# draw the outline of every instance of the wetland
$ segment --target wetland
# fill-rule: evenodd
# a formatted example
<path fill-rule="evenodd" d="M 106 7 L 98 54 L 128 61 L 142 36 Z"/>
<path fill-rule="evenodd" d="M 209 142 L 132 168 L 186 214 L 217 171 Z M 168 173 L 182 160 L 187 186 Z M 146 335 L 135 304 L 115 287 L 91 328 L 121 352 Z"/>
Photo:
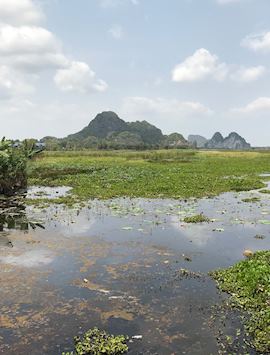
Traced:
<path fill-rule="evenodd" d="M 270 195 L 264 192 L 269 190 L 270 154 L 255 152 L 202 152 L 162 151 L 158 152 L 64 152 L 45 153 L 29 164 L 29 186 L 27 194 L 10 199 L 2 198 L 0 220 L 0 278 L 1 282 L 0 315 L 0 351 L 4 354 L 60 354 L 74 351 L 73 336 L 82 336 L 90 329 L 97 327 L 111 334 L 127 336 L 128 354 L 261 354 L 269 352 L 269 291 L 268 254 L 270 243 Z M 260 267 L 261 258 L 265 268 L 248 291 L 236 298 L 242 302 L 233 303 L 229 294 L 238 292 L 231 285 L 238 286 L 239 279 L 234 279 L 234 269 L 243 271 L 241 289 L 245 286 L 244 268 L 241 263 L 253 262 L 257 263 L 255 276 Z M 264 337 L 254 336 L 254 322 L 258 325 L 258 318 L 250 319 L 249 310 L 253 307 L 254 289 L 259 292 L 256 301 L 264 315 L 260 328 L 265 330 Z M 247 250 L 256 254 L 248 259 L 242 254 Z M 243 307 L 243 296 L 248 306 Z"/>

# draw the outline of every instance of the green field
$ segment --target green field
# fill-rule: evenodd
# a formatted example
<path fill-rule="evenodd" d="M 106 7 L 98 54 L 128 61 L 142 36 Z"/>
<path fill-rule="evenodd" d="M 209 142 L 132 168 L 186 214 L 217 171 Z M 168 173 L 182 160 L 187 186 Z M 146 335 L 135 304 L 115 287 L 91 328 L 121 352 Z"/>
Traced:
<path fill-rule="evenodd" d="M 159 151 L 144 151 L 140 152 L 128 151 L 103 151 L 45 152 L 29 165 L 29 185 L 60 186 L 64 185 L 73 187 L 73 199 L 84 200 L 96 198 L 105 199 L 124 196 L 133 197 L 162 198 L 182 198 L 211 196 L 228 191 L 241 191 L 264 187 L 262 179 L 259 174 L 270 172 L 270 152 L 233 152 L 174 150 L 163 150 Z"/>

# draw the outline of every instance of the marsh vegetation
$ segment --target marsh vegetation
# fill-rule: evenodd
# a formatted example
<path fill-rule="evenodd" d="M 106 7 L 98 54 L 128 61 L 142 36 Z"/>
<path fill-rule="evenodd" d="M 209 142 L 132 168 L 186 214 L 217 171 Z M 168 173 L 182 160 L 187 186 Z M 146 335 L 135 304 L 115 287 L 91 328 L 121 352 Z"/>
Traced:
<path fill-rule="evenodd" d="M 183 198 L 213 196 L 228 191 L 246 191 L 265 187 L 259 175 L 270 170 L 270 153 L 250 152 L 202 152 L 183 150 L 156 151 L 135 152 L 125 151 L 103 151 L 65 152 L 50 152 L 42 153 L 30 166 L 30 184 L 45 186 L 71 186 L 73 190 L 73 198 L 84 200 L 95 198 L 105 199 L 123 196 L 132 197 L 169 198 Z"/>
<path fill-rule="evenodd" d="M 254 347 L 261 353 L 270 353 L 270 266 L 270 251 L 262 251 L 255 254 L 246 260 L 240 262 L 226 270 L 218 270 L 212 274 L 217 281 L 219 288 L 223 291 L 230 293 L 231 296 L 230 303 L 232 307 L 237 307 L 248 312 L 249 318 L 245 325 L 247 334 L 251 336 Z"/>

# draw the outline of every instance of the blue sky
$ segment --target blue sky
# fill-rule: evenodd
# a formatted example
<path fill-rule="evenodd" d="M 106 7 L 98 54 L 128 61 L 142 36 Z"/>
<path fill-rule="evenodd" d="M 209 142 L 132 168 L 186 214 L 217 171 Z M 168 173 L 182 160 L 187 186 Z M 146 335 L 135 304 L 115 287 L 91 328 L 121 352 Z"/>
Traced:
<path fill-rule="evenodd" d="M 216 130 L 226 135 L 231 131 L 237 131 L 254 145 L 270 145 L 270 0 L 63 0 L 0 0 L 0 112 L 1 134 L 10 137 L 42 137 L 48 135 L 60 137 L 80 130 L 99 112 L 112 109 L 127 121 L 141 120 L 145 119 L 161 128 L 166 133 L 177 131 L 185 135 L 200 134 L 210 138 Z"/>

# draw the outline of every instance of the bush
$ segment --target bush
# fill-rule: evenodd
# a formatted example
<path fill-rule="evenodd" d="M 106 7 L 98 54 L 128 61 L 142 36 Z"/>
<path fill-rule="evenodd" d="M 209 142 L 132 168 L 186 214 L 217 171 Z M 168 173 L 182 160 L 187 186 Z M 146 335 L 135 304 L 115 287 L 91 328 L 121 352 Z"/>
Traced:
<path fill-rule="evenodd" d="M 7 141 L 3 138 L 0 142 L 0 194 L 11 195 L 22 188 L 26 188 L 27 184 L 26 167 L 27 163 L 27 159 L 22 149 L 18 148 L 14 148 L 11 142 Z"/>

